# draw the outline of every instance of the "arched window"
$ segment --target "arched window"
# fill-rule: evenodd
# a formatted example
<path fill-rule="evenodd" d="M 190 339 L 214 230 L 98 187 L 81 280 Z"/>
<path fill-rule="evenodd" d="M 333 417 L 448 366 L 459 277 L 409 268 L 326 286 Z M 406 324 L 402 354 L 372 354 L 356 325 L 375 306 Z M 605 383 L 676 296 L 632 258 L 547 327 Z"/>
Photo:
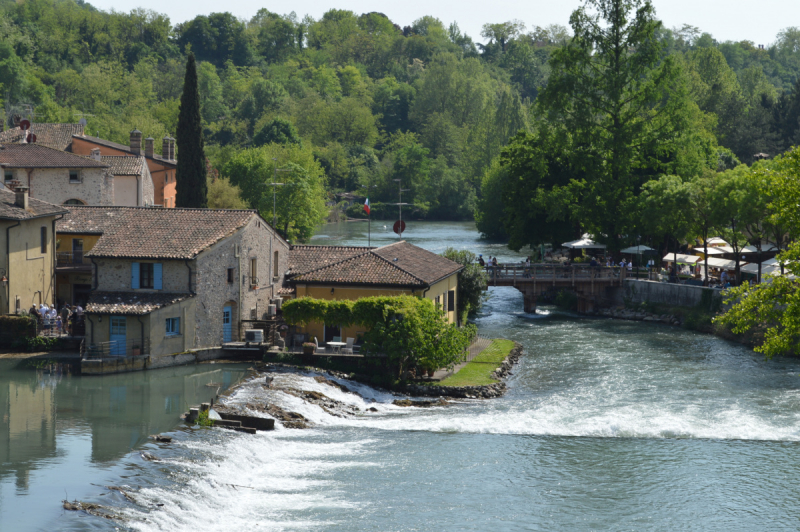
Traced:
<path fill-rule="evenodd" d="M 70 199 L 66 201 L 65 200 L 64 205 L 86 205 L 86 203 L 81 200 L 77 199 Z"/>

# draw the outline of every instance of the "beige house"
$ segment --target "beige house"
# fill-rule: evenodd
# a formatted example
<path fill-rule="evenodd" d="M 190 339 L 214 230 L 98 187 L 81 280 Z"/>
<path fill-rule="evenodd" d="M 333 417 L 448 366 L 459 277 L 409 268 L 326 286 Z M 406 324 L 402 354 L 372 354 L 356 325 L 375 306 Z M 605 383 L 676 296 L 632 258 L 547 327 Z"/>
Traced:
<path fill-rule="evenodd" d="M 450 323 L 457 323 L 456 306 L 457 302 L 458 274 L 463 268 L 460 264 L 404 241 L 376 248 L 341 246 L 293 246 L 290 255 L 287 286 L 281 294 L 285 297 L 307 297 L 330 300 L 356 300 L 364 297 L 410 295 L 430 299 L 442 310 Z M 335 324 L 312 323 L 300 329 L 311 337 L 316 337 L 320 344 L 330 341 L 335 337 L 358 337 L 364 333 L 357 327 Z"/>
<path fill-rule="evenodd" d="M 0 314 L 15 313 L 21 310 L 27 310 L 33 305 L 43 303 L 53 305 L 55 298 L 55 230 L 56 220 L 67 211 L 64 207 L 29 198 L 27 188 L 19 186 L 14 193 L 4 189 L 0 190 Z"/>
<path fill-rule="evenodd" d="M 92 283 L 86 307 L 86 345 L 88 354 L 101 357 L 143 355 L 165 355 L 239 340 L 241 320 L 262 319 L 283 282 L 288 261 L 289 245 L 253 210 L 177 209 L 126 207 L 96 207 L 68 206 L 69 212 L 59 223 L 59 234 L 99 235 L 91 250 L 83 254 L 93 266 Z"/>

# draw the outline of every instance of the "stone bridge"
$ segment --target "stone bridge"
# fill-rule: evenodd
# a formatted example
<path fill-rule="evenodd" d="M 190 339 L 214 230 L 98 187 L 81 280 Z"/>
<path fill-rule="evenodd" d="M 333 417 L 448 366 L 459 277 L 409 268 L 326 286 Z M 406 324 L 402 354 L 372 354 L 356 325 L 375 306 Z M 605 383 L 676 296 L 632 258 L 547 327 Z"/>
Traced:
<path fill-rule="evenodd" d="M 572 291 L 578 296 L 578 312 L 593 312 L 596 303 L 603 299 L 607 299 L 606 289 L 610 287 L 620 287 L 627 275 L 627 271 L 617 267 L 592 267 L 587 264 L 564 265 L 556 264 L 534 264 L 526 268 L 522 263 L 500 264 L 496 267 L 487 267 L 489 278 L 488 286 L 513 286 L 524 294 L 524 312 L 535 312 L 537 300 L 543 293 L 564 289 Z"/>

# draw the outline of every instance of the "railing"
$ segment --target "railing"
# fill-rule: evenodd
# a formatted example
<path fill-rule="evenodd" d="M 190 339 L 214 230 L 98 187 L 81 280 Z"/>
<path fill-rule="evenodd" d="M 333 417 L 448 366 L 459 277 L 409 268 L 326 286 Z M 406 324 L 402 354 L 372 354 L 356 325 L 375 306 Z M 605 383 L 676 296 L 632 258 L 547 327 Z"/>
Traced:
<path fill-rule="evenodd" d="M 82 267 L 85 268 L 91 268 L 91 261 L 85 257 L 83 251 L 75 251 L 71 252 L 56 252 L 56 266 L 63 268 L 67 267 L 72 268 Z"/>
<path fill-rule="evenodd" d="M 558 279 L 617 279 L 633 275 L 633 273 L 619 267 L 595 266 L 593 267 L 586 263 L 566 265 L 554 263 L 534 264 L 527 266 L 523 263 L 507 263 L 494 266 L 485 266 L 486 270 L 491 279 L 505 280 L 512 279 L 522 280 L 545 279 L 549 280 Z"/>
<path fill-rule="evenodd" d="M 84 348 L 83 356 L 88 359 L 99 358 L 126 357 L 133 357 L 147 355 L 150 351 L 150 343 L 148 338 L 143 339 L 133 339 L 122 341 L 115 341 L 103 342 L 92 344 L 86 344 Z"/>

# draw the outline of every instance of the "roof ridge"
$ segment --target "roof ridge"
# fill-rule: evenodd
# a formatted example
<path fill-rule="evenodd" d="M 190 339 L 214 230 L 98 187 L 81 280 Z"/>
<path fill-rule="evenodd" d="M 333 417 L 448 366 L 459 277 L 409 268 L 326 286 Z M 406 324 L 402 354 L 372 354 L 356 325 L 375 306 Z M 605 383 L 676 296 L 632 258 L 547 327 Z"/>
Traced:
<path fill-rule="evenodd" d="M 87 209 L 135 209 L 172 212 L 192 211 L 213 212 L 248 212 L 258 214 L 257 209 L 224 209 L 176 207 L 170 208 L 150 206 L 134 206 L 112 205 L 69 205 L 68 208 Z"/>

